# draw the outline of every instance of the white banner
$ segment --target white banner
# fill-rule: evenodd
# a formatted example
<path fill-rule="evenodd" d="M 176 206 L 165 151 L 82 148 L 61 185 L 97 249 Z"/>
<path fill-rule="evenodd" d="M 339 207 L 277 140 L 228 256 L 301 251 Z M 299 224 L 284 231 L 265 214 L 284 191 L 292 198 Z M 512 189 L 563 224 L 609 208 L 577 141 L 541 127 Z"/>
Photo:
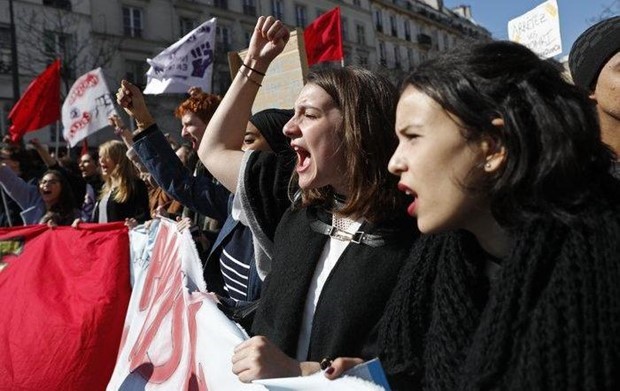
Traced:
<path fill-rule="evenodd" d="M 178 232 L 174 222 L 162 219 L 159 225 L 151 257 L 140 256 L 148 265 L 142 263 L 138 268 L 146 267 L 146 272 L 133 274 L 135 279 L 116 365 L 107 390 L 262 390 L 261 386 L 241 383 L 233 373 L 231 359 L 234 347 L 245 339 L 244 333 L 218 309 L 214 301 L 206 292 L 200 261 L 189 231 Z"/>
<path fill-rule="evenodd" d="M 107 119 L 111 114 L 116 114 L 113 103 L 113 99 L 107 86 L 101 68 L 97 68 L 85 74 L 78 78 L 69 91 L 62 107 L 63 136 L 72 148 L 81 140 L 101 129 L 109 125 Z"/>
<path fill-rule="evenodd" d="M 193 86 L 199 87 L 206 92 L 211 92 L 216 28 L 216 18 L 212 18 L 195 29 L 152 59 L 146 59 L 150 66 L 147 74 L 147 85 L 144 91 L 145 94 L 178 93 L 185 93 Z"/>
<path fill-rule="evenodd" d="M 508 22 L 508 31 L 510 40 L 524 45 L 543 58 L 547 58 L 552 57 L 562 52 L 558 5 L 556 0 L 548 0 L 530 11 Z"/>
<path fill-rule="evenodd" d="M 206 291 L 201 263 L 189 230 L 179 233 L 174 222 L 166 218 L 147 226 L 140 226 L 130 232 L 131 246 L 131 264 L 133 289 L 126 316 L 121 344 L 113 374 L 107 387 L 107 391 L 204 390 L 312 390 L 317 391 L 327 389 L 338 391 L 353 390 L 366 391 L 376 391 L 384 388 L 370 382 L 387 385 L 378 362 L 371 362 L 334 381 L 327 380 L 321 372 L 309 377 L 302 377 L 260 380 L 252 384 L 241 383 L 233 373 L 231 360 L 234 348 L 247 337 L 243 331 L 220 311 L 210 295 Z"/>

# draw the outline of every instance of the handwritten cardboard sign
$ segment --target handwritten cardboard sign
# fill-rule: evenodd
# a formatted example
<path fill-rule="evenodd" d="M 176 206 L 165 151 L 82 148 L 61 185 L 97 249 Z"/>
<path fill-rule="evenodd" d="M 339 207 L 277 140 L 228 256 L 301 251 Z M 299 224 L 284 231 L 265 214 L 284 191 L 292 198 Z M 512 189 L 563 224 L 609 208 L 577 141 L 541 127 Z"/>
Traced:
<path fill-rule="evenodd" d="M 510 40 L 522 44 L 526 46 L 543 58 L 547 58 L 552 57 L 562 52 L 558 5 L 556 0 L 548 0 L 535 8 L 520 16 L 508 22 L 508 31 Z"/>
<path fill-rule="evenodd" d="M 305 82 L 308 69 L 306 54 L 302 31 L 298 29 L 292 32 L 289 40 L 282 53 L 273 60 L 262 82 L 262 87 L 260 88 L 252 108 L 253 113 L 269 108 L 276 108 L 289 109 L 293 108 L 294 103 Z M 228 52 L 229 67 L 232 80 L 235 77 L 247 52 L 247 49 L 239 52 Z"/>

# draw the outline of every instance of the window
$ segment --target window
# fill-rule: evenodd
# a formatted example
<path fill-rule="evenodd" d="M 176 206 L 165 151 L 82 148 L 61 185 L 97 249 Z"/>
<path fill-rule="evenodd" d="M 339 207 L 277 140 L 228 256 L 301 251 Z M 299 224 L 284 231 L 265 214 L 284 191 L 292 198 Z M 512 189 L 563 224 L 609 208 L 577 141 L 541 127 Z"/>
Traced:
<path fill-rule="evenodd" d="M 364 25 L 358 23 L 357 25 L 356 23 L 356 37 L 357 43 L 362 45 L 366 45 L 366 41 L 365 30 Z"/>
<path fill-rule="evenodd" d="M 0 74 L 6 74 L 12 72 L 11 44 L 11 32 L 10 27 L 6 26 L 0 26 Z"/>
<path fill-rule="evenodd" d="M 230 73 L 227 71 L 219 71 L 221 72 L 217 72 L 216 77 L 214 84 L 215 89 L 214 93 L 218 94 L 223 96 L 225 94 L 231 83 L 230 77 Z"/>
<path fill-rule="evenodd" d="M 358 59 L 359 63 L 360 66 L 363 67 L 367 68 L 368 66 L 368 57 L 364 55 L 359 55 Z"/>
<path fill-rule="evenodd" d="M 347 18 L 343 17 L 341 19 L 341 33 L 343 41 L 347 41 L 349 40 L 348 27 L 348 22 Z"/>
<path fill-rule="evenodd" d="M 357 6 L 361 6 L 361 0 L 353 0 L 353 5 Z"/>
<path fill-rule="evenodd" d="M 214 0 L 213 3 L 214 7 L 227 10 L 228 8 L 228 0 Z"/>
<path fill-rule="evenodd" d="M 49 64 L 57 58 L 62 60 L 63 69 L 62 71 L 64 75 L 70 78 L 75 78 L 76 73 L 75 70 L 75 53 L 74 38 L 71 34 L 59 33 L 49 30 L 45 30 L 43 34 L 43 39 L 45 54 Z"/>
<path fill-rule="evenodd" d="M 146 81 L 147 63 L 143 61 L 127 60 L 125 62 L 125 78 L 130 82 L 140 87 L 144 87 L 146 85 Z"/>
<path fill-rule="evenodd" d="M 256 16 L 256 5 L 255 0 L 243 0 L 243 12 L 245 15 Z"/>
<path fill-rule="evenodd" d="M 395 68 L 400 68 L 401 66 L 401 61 L 400 48 L 397 46 L 395 46 L 393 50 L 394 58 L 394 64 Z"/>
<path fill-rule="evenodd" d="M 62 9 L 69 11 L 71 11 L 72 7 L 71 2 L 70 0 L 43 0 L 43 5 L 45 6 L 49 6 Z"/>
<path fill-rule="evenodd" d="M 376 29 L 379 32 L 383 32 L 383 25 L 382 14 L 381 10 L 375 10 L 374 16 Z"/>
<path fill-rule="evenodd" d="M 284 8 L 283 1 L 281 0 L 271 0 L 272 15 L 273 15 L 276 19 L 283 20 L 284 14 Z"/>
<path fill-rule="evenodd" d="M 413 68 L 414 64 L 415 66 L 414 54 L 412 49 L 408 47 L 407 52 L 407 56 L 409 69 Z"/>
<path fill-rule="evenodd" d="M 197 27 L 197 23 L 195 19 L 181 17 L 180 20 L 180 34 L 182 38 L 184 36 L 193 30 Z"/>
<path fill-rule="evenodd" d="M 231 37 L 230 30 L 228 26 L 222 26 L 216 26 L 216 41 L 218 49 L 220 49 L 225 52 L 231 51 Z"/>
<path fill-rule="evenodd" d="M 379 45 L 379 50 L 380 64 L 384 66 L 388 65 L 387 64 L 386 55 L 385 43 L 384 42 L 380 42 Z"/>
<path fill-rule="evenodd" d="M 123 21 L 124 35 L 130 37 L 141 38 L 142 36 L 143 25 L 142 20 L 142 10 L 137 8 L 131 7 L 122 7 L 123 15 Z"/>
<path fill-rule="evenodd" d="M 245 46 L 246 48 L 249 47 L 250 42 L 253 31 L 246 31 L 244 32 Z"/>
<path fill-rule="evenodd" d="M 296 25 L 298 27 L 304 28 L 307 24 L 307 10 L 306 6 L 300 5 L 295 5 Z"/>
<path fill-rule="evenodd" d="M 396 18 L 394 15 L 390 15 L 390 20 L 391 34 L 392 36 L 397 37 L 398 35 L 396 22 Z"/>
<path fill-rule="evenodd" d="M 404 23 L 405 40 L 411 41 L 411 31 L 410 22 L 409 20 L 405 20 Z"/>

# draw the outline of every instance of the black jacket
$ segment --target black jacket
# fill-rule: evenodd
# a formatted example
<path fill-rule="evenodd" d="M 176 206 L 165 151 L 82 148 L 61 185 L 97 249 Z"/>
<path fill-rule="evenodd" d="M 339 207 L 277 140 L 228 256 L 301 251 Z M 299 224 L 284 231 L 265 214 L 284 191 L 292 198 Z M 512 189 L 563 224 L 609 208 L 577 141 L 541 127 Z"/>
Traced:
<path fill-rule="evenodd" d="M 380 247 L 373 247 L 363 244 L 350 243 L 327 279 L 316 307 L 311 334 L 308 361 L 319 361 L 323 358 L 345 356 L 370 358 L 376 355 L 373 344 L 373 332 L 397 279 L 399 271 L 416 237 L 415 223 L 407 219 L 401 226 L 375 227 L 365 224 L 359 229 L 365 232 L 380 235 L 386 239 L 386 244 Z M 277 228 L 272 271 L 265 280 L 261 302 L 255 318 L 252 330 L 254 334 L 266 336 L 291 357 L 295 357 L 307 293 L 318 261 L 329 236 L 316 232 L 310 227 L 310 223 L 318 218 L 331 225 L 331 215 L 317 208 L 310 207 L 286 212 Z"/>

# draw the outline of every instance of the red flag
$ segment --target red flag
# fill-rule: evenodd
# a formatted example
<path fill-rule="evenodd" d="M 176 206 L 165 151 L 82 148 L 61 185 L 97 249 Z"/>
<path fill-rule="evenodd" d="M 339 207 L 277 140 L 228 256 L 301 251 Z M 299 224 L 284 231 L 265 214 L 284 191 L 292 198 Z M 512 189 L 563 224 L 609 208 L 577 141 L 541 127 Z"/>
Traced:
<path fill-rule="evenodd" d="M 60 226 L 50 230 L 45 224 L 0 230 L 0 340 L 3 346 L 0 350 L 0 390 L 105 390 L 113 370 L 121 339 L 124 320 L 130 295 L 128 229 L 121 223 L 107 224 L 81 224 L 79 229 Z"/>
<path fill-rule="evenodd" d="M 84 138 L 82 144 L 82 146 L 80 156 L 82 156 L 86 154 L 89 154 L 89 150 L 88 145 L 87 138 Z"/>
<path fill-rule="evenodd" d="M 21 98 L 14 106 L 9 114 L 9 118 L 12 122 L 9 131 L 13 142 L 19 141 L 26 132 L 37 130 L 60 119 L 60 68 L 61 64 L 59 59 L 57 59 L 32 81 Z"/>
<path fill-rule="evenodd" d="M 307 26 L 304 32 L 304 40 L 306 49 L 308 64 L 310 66 L 316 63 L 326 61 L 339 61 L 343 59 L 343 49 L 341 27 L 340 7 L 337 7 L 332 10 L 325 13 L 320 16 Z"/>

